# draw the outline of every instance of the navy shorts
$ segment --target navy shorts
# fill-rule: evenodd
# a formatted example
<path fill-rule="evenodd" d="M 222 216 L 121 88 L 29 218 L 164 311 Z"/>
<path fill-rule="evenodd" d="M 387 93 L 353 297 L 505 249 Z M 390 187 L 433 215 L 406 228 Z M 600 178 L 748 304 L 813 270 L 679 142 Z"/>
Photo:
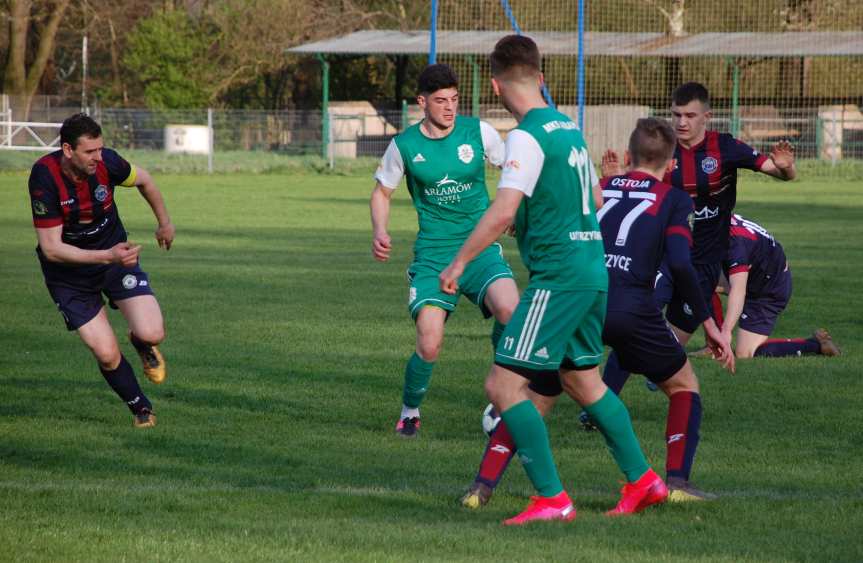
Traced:
<path fill-rule="evenodd" d="M 693 312 L 689 304 L 685 303 L 677 291 L 673 287 L 674 281 L 669 277 L 667 268 L 664 270 L 660 270 L 656 285 L 655 298 L 660 308 L 667 303 L 666 317 L 671 324 L 688 333 L 694 333 L 700 325 L 693 316 Z M 721 263 L 701 264 L 693 264 L 696 272 L 698 283 L 706 304 L 710 304 L 714 293 L 720 279 L 722 271 Z"/>
<path fill-rule="evenodd" d="M 761 335 L 768 336 L 772 333 L 779 315 L 786 307 L 791 298 L 792 288 L 791 274 L 790 270 L 785 270 L 781 279 L 774 280 L 774 287 L 769 294 L 752 296 L 747 295 L 738 325 L 741 329 Z"/>
<path fill-rule="evenodd" d="M 114 302 L 142 295 L 153 295 L 148 276 L 137 264 L 133 267 L 127 268 L 120 265 L 112 264 L 105 268 L 100 274 L 85 277 L 72 274 L 60 277 L 55 274 L 46 276 L 46 285 L 51 296 L 64 318 L 68 331 L 76 330 L 94 318 L 104 306 L 103 294 L 108 298 L 110 307 L 116 308 Z"/>
<path fill-rule="evenodd" d="M 662 383 L 677 373 L 685 364 L 687 360 L 686 353 L 663 318 L 658 308 L 655 313 L 647 315 L 618 311 L 608 311 L 603 332 L 603 342 L 612 347 L 617 354 L 621 367 L 627 371 L 644 375 L 653 382 Z"/>

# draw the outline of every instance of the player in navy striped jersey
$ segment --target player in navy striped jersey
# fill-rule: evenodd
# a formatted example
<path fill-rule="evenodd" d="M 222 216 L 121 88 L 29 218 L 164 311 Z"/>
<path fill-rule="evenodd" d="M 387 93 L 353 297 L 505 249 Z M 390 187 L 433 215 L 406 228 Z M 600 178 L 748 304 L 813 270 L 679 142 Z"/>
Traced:
<path fill-rule="evenodd" d="M 130 243 L 118 213 L 114 193 L 116 186 L 136 187 L 152 209 L 158 223 L 155 235 L 159 246 L 167 250 L 171 247 L 175 232 L 161 194 L 151 176 L 144 170 L 133 166 L 112 150 L 104 148 L 99 125 L 87 115 L 77 114 L 65 120 L 60 130 L 61 149 L 39 159 L 32 168 L 29 184 L 33 221 L 38 240 L 37 253 L 48 290 L 65 320 L 68 330 L 75 330 L 94 355 L 107 382 L 133 413 L 134 426 L 141 428 L 155 426 L 155 418 L 151 404 L 139 386 L 131 366 L 121 353 L 105 310 L 102 295 L 108 297 L 109 305 L 119 309 L 128 322 L 130 339 L 144 364 L 144 373 L 153 383 L 161 383 L 166 377 L 165 362 L 157 347 L 164 337 L 162 313 L 150 286 L 149 279 L 137 262 L 141 246 Z"/>
<path fill-rule="evenodd" d="M 768 231 L 754 222 L 736 214 L 731 217 L 729 250 L 724 263 L 724 270 L 729 283 L 729 293 L 725 320 L 722 327 L 723 334 L 730 339 L 735 326 L 739 324 L 735 350 L 738 358 L 750 358 L 754 356 L 799 356 L 805 354 L 840 355 L 839 350 L 826 330 L 819 328 L 811 338 L 769 339 L 779 315 L 786 307 L 791 297 L 792 287 L 791 271 L 782 247 Z"/>
<path fill-rule="evenodd" d="M 675 150 L 676 167 L 664 177 L 663 181 L 690 194 L 695 206 L 692 257 L 703 297 L 709 303 L 719 281 L 728 247 L 730 218 L 736 203 L 738 169 L 747 169 L 760 172 L 782 180 L 792 180 L 796 175 L 794 148 L 786 141 L 776 142 L 768 156 L 764 155 L 731 135 L 707 130 L 712 115 L 708 90 L 700 83 L 690 82 L 677 87 L 672 97 L 672 125 L 677 136 L 677 144 Z M 693 314 L 692 304 L 683 299 L 675 281 L 661 272 L 657 279 L 655 296 L 661 308 L 667 305 L 666 317 L 682 345 L 686 345 L 698 324 Z M 612 389 L 620 393 L 628 377 L 628 373 L 620 367 L 616 354 L 610 354 L 605 368 L 604 381 Z M 603 157 L 603 176 L 621 173 L 620 159 L 617 154 L 609 150 Z"/>
<path fill-rule="evenodd" d="M 689 481 L 698 440 L 701 420 L 701 404 L 698 381 L 682 347 L 665 322 L 653 296 L 656 273 L 663 258 L 675 280 L 677 289 L 686 303 L 690 303 L 694 321 L 704 326 L 715 355 L 732 371 L 734 366 L 729 336 L 722 334 L 710 316 L 691 261 L 689 247 L 692 242 L 689 224 L 693 210 L 691 199 L 685 193 L 659 181 L 663 174 L 674 167 L 671 153 L 675 138 L 671 127 L 658 119 L 640 119 L 630 140 L 631 171 L 627 174 L 602 179 L 604 204 L 598 214 L 603 233 L 610 287 L 608 309 L 603 339 L 615 352 L 620 366 L 625 370 L 643 374 L 669 397 L 666 433 L 666 475 L 670 501 L 712 498 L 693 486 Z"/>

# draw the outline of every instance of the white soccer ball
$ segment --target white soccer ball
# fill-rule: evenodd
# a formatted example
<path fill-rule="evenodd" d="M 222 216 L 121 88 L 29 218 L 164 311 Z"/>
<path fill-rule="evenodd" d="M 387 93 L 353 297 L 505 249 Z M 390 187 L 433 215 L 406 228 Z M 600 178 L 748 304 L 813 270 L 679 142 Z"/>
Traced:
<path fill-rule="evenodd" d="M 501 419 L 493 404 L 489 403 L 483 412 L 482 419 L 482 428 L 487 436 L 491 435 L 499 423 Z"/>

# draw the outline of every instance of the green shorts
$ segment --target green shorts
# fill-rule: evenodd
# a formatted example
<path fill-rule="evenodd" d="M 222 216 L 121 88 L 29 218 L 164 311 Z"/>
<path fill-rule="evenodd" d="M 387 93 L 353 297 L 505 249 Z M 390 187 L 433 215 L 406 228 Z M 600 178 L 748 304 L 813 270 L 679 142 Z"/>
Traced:
<path fill-rule="evenodd" d="M 516 368 L 515 372 L 558 370 L 562 363 L 571 364 L 577 368 L 594 366 L 600 363 L 603 353 L 602 333 L 606 312 L 607 292 L 595 290 L 560 290 L 529 286 L 522 295 L 519 303 L 498 344 L 495 355 L 495 363 Z"/>
<path fill-rule="evenodd" d="M 449 312 L 454 311 L 460 295 L 464 294 L 470 301 L 479 306 L 485 318 L 489 318 L 492 314 L 483 303 L 487 289 L 495 280 L 503 278 L 514 278 L 510 267 L 503 257 L 502 248 L 499 243 L 494 243 L 468 264 L 463 274 L 459 279 L 459 290 L 452 296 L 440 290 L 439 275 L 448 265 L 455 253 L 442 255 L 417 257 L 408 270 L 407 275 L 410 283 L 408 305 L 411 316 L 415 320 L 421 308 L 428 305 L 439 307 Z"/>

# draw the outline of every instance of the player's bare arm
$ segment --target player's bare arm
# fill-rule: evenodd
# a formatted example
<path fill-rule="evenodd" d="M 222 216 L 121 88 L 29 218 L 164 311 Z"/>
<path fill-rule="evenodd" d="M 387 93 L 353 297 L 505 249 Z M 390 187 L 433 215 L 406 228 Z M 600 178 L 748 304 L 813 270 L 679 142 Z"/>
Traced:
<path fill-rule="evenodd" d="M 499 188 L 495 200 L 482 217 L 467 240 L 451 263 L 439 276 L 441 290 L 454 295 L 458 288 L 458 280 L 463 273 L 466 265 L 503 234 L 506 229 L 511 225 L 524 194 L 518 189 Z"/>
<path fill-rule="evenodd" d="M 175 228 L 172 223 L 163 198 L 161 193 L 151 175 L 144 169 L 136 167 L 135 183 L 134 184 L 151 208 L 158 222 L 158 226 L 155 232 L 155 237 L 160 247 L 166 250 L 170 249 L 175 236 Z"/>
<path fill-rule="evenodd" d="M 769 158 L 765 161 L 760 170 L 764 173 L 785 181 L 791 180 L 796 177 L 795 156 L 795 150 L 793 145 L 785 139 L 775 144 L 768 155 Z"/>
<path fill-rule="evenodd" d="M 746 296 L 746 290 L 749 274 L 747 271 L 732 273 L 729 277 L 729 290 L 725 318 L 722 331 L 729 339 L 742 313 Z"/>
<path fill-rule="evenodd" d="M 62 224 L 54 227 L 42 228 L 36 228 L 38 242 L 43 254 L 49 261 L 70 264 L 105 264 L 116 263 L 128 267 L 134 266 L 137 262 L 141 246 L 126 242 L 118 243 L 109 249 L 101 250 L 86 250 L 62 242 Z"/>
<path fill-rule="evenodd" d="M 596 212 L 603 207 L 604 201 L 601 185 L 598 183 L 592 186 L 592 195 L 594 202 Z"/>
<path fill-rule="evenodd" d="M 385 262 L 389 259 L 392 247 L 391 244 L 391 238 L 387 231 L 390 211 L 391 200 L 394 190 L 385 186 L 378 182 L 373 190 L 370 200 L 370 210 L 373 233 L 372 250 L 372 254 L 375 260 Z"/>
<path fill-rule="evenodd" d="M 704 321 L 703 325 L 707 340 L 707 344 L 711 351 L 714 358 L 726 369 L 733 374 L 735 373 L 735 357 L 731 345 L 731 337 L 720 330 L 712 317 Z"/>

